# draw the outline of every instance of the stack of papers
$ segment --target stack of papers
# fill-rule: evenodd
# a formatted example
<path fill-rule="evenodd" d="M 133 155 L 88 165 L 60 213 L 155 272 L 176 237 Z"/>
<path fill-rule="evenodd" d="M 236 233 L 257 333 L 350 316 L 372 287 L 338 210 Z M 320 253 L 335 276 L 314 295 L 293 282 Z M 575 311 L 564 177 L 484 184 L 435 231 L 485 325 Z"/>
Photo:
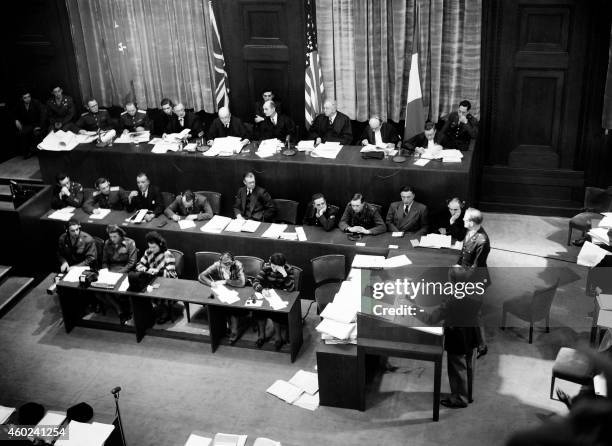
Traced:
<path fill-rule="evenodd" d="M 335 159 L 342 148 L 339 142 L 326 142 L 328 143 L 319 144 L 313 151 L 311 155 L 314 157 L 318 157 L 330 159 Z"/>
<path fill-rule="evenodd" d="M 404 254 L 401 255 L 387 258 L 383 264 L 383 268 L 387 269 L 405 266 L 412 264 L 412 263 L 408 257 Z"/>
<path fill-rule="evenodd" d="M 291 378 L 289 382 L 282 380 L 276 381 L 265 391 L 290 404 L 313 411 L 319 406 L 318 383 L 318 378 L 317 374 L 300 370 Z"/>
<path fill-rule="evenodd" d="M 317 393 L 319 389 L 318 382 L 318 377 L 317 373 L 309 372 L 303 370 L 299 370 L 289 381 L 289 383 L 301 389 L 308 394 L 313 395 Z"/>
<path fill-rule="evenodd" d="M 15 410 L 15 408 L 6 407 L 0 405 L 0 424 L 5 424 L 6 422 Z"/>
<path fill-rule="evenodd" d="M 40 150 L 55 151 L 69 151 L 75 148 L 79 143 L 76 135 L 69 131 L 58 130 L 57 132 L 50 132 L 37 146 Z M 93 140 L 97 137 L 94 135 Z"/>
<path fill-rule="evenodd" d="M 375 269 L 383 269 L 385 261 L 385 256 L 364 255 L 360 254 L 356 254 L 353 260 L 352 264 L 352 268 Z"/>
<path fill-rule="evenodd" d="M 70 268 L 68 272 L 63 276 L 62 281 L 66 282 L 70 282 L 74 283 L 79 282 L 79 278 L 83 272 L 90 269 L 88 266 L 75 266 Z"/>
<path fill-rule="evenodd" d="M 149 209 L 140 209 L 133 217 L 126 219 L 126 221 L 137 224 L 141 223 L 144 219 L 145 216 L 149 213 Z"/>
<path fill-rule="evenodd" d="M 178 223 L 180 229 L 183 230 L 196 227 L 196 224 L 194 220 L 190 219 L 181 219 L 183 220 L 179 220 Z"/>
<path fill-rule="evenodd" d="M 98 280 L 92 283 L 91 286 L 100 288 L 113 289 L 124 274 L 116 272 L 111 272 L 105 268 L 98 271 Z"/>
<path fill-rule="evenodd" d="M 433 145 L 428 146 L 421 155 L 422 160 L 423 159 L 441 159 L 443 156 L 442 152 L 443 152 L 442 146 L 435 144 L 431 144 Z"/>
<path fill-rule="evenodd" d="M 304 391 L 298 387 L 283 380 L 277 380 L 265 391 L 277 397 L 290 404 L 297 400 Z"/>
<path fill-rule="evenodd" d="M 605 256 L 610 254 L 609 252 L 592 243 L 588 241 L 585 241 L 581 250 L 578 255 L 577 260 L 577 264 L 582 266 L 593 267 L 600 263 Z"/>
<path fill-rule="evenodd" d="M 299 141 L 296 147 L 298 151 L 310 151 L 314 150 L 315 145 L 314 147 L 315 141 L 313 140 L 301 140 L 303 141 Z"/>
<path fill-rule="evenodd" d="M 344 341 L 349 340 L 349 338 L 356 338 L 356 323 L 345 323 L 339 322 L 329 319 L 324 319 L 315 329 L 320 333 Z"/>
<path fill-rule="evenodd" d="M 179 146 L 178 142 L 166 141 L 161 141 L 154 145 L 154 146 L 151 151 L 151 153 L 157 153 L 155 154 L 165 153 L 169 151 L 171 151 L 175 152 L 179 150 Z"/>
<path fill-rule="evenodd" d="M 177 142 L 189 137 L 190 132 L 191 130 L 187 128 L 185 129 L 179 133 L 166 134 L 163 138 L 165 141 L 172 142 Z"/>
<path fill-rule="evenodd" d="M 248 435 L 238 435 L 221 433 L 217 433 L 213 440 L 213 446 L 245 446 Z"/>
<path fill-rule="evenodd" d="M 422 167 L 426 165 L 430 162 L 430 159 L 425 159 L 421 158 L 423 159 L 419 159 L 413 163 L 414 165 Z"/>
<path fill-rule="evenodd" d="M 281 149 L 283 148 L 283 144 L 280 140 L 276 139 L 268 139 L 260 142 L 260 144 L 256 153 L 259 157 L 264 158 L 270 157 L 276 154 L 277 150 Z"/>
<path fill-rule="evenodd" d="M 245 232 L 252 233 L 256 231 L 260 225 L 259 221 L 252 220 L 238 219 L 233 219 L 227 226 L 224 231 L 233 232 Z"/>
<path fill-rule="evenodd" d="M 608 234 L 608 229 L 601 227 L 597 227 L 599 228 L 594 228 L 588 231 L 588 235 L 592 237 L 593 242 L 601 243 L 605 244 L 609 246 L 610 244 L 610 238 Z"/>
<path fill-rule="evenodd" d="M 432 234 L 423 235 L 419 242 L 419 247 L 438 248 L 450 248 L 451 246 L 452 239 L 450 235 L 446 235 L 431 233 Z"/>
<path fill-rule="evenodd" d="M 184 446 L 208 446 L 211 444 L 212 440 L 211 438 L 207 438 L 191 433 Z"/>
<path fill-rule="evenodd" d="M 278 239 L 283 232 L 284 232 L 288 225 L 284 224 L 278 224 L 274 223 L 270 225 L 270 226 L 262 235 L 263 238 Z"/>
<path fill-rule="evenodd" d="M 360 153 L 373 152 L 384 152 L 386 148 L 386 144 L 379 145 L 367 144 L 360 151 Z"/>
<path fill-rule="evenodd" d="M 211 233 L 215 233 L 219 234 L 227 227 L 232 220 L 231 218 L 218 215 L 216 215 L 204 225 L 199 229 L 203 232 Z"/>
<path fill-rule="evenodd" d="M 350 302 L 343 303 L 334 301 L 328 304 L 320 315 L 322 318 L 327 319 L 345 324 L 349 324 L 355 322 L 357 312 L 359 311 L 359 308 L 355 308 Z"/>
<path fill-rule="evenodd" d="M 120 137 L 115 140 L 116 143 L 144 143 L 149 142 L 150 138 L 150 131 L 142 131 L 140 132 L 122 133 Z"/>
<path fill-rule="evenodd" d="M 110 424 L 104 424 L 95 422 L 91 424 L 86 423 L 82 423 L 72 420 L 67 427 L 68 431 L 67 440 L 60 439 L 54 444 L 57 446 L 102 446 L 106 441 L 114 429 L 114 425 Z"/>
<path fill-rule="evenodd" d="M 237 290 L 231 290 L 222 284 L 218 284 L 211 288 L 216 298 L 222 302 L 227 304 L 231 304 L 240 300 Z"/>
<path fill-rule="evenodd" d="M 74 207 L 64 207 L 66 208 L 59 209 L 48 215 L 48 218 L 58 220 L 64 221 L 68 221 L 73 218 L 75 209 Z"/>
<path fill-rule="evenodd" d="M 608 229 L 612 229 L 612 213 L 604 213 L 604 218 L 599 222 L 598 227 Z"/>
<path fill-rule="evenodd" d="M 443 162 L 461 162 L 463 155 L 459 150 L 454 149 L 451 149 L 447 150 L 442 150 L 442 158 Z"/>
<path fill-rule="evenodd" d="M 220 156 L 230 156 L 234 154 L 239 153 L 242 149 L 241 138 L 229 136 L 230 137 L 215 138 L 212 145 L 208 151 L 204 152 L 204 156 L 211 157 L 219 155 Z"/>
<path fill-rule="evenodd" d="M 279 310 L 287 307 L 289 301 L 283 301 L 274 289 L 270 289 L 265 293 L 264 297 L 268 302 L 271 307 L 275 310 Z"/>
<path fill-rule="evenodd" d="M 89 216 L 90 219 L 95 220 L 101 220 L 103 219 L 110 214 L 111 210 L 112 209 L 98 208 L 97 207 L 97 212 L 93 213 Z"/>

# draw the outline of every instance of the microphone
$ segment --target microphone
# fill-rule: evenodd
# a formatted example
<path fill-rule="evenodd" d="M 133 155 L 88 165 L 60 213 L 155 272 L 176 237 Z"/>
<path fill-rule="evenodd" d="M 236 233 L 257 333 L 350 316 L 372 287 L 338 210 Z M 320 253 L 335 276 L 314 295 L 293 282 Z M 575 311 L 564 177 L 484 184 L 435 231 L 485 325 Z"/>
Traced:
<path fill-rule="evenodd" d="M 121 391 L 121 387 L 120 386 L 116 386 L 118 387 L 114 387 L 111 391 L 111 394 L 115 395 Z"/>

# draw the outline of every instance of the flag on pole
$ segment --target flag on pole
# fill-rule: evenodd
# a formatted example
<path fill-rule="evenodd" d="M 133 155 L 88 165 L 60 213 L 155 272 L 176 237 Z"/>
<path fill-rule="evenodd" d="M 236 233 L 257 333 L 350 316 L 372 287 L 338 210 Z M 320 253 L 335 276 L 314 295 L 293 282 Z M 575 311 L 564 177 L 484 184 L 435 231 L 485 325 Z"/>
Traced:
<path fill-rule="evenodd" d="M 314 119 L 322 110 L 322 101 L 324 88 L 321 69 L 318 56 L 317 34 L 316 23 L 315 6 L 313 0 L 305 0 L 305 7 L 306 25 L 305 46 L 306 50 L 305 55 L 305 115 L 306 127 L 309 128 Z"/>
<path fill-rule="evenodd" d="M 410 139 L 413 136 L 423 131 L 425 121 L 419 70 L 419 56 L 418 52 L 419 44 L 419 13 L 418 6 L 415 4 L 415 17 L 413 34 L 412 53 L 409 76 L 407 101 L 405 117 L 405 121 L 404 140 Z"/>
<path fill-rule="evenodd" d="M 217 109 L 229 105 L 229 85 L 226 71 L 225 70 L 225 62 L 221 45 L 220 36 L 216 22 L 212 4 L 212 0 L 209 0 L 209 9 L 213 32 L 213 51 L 214 61 L 215 83 L 215 98 L 217 106 Z"/>

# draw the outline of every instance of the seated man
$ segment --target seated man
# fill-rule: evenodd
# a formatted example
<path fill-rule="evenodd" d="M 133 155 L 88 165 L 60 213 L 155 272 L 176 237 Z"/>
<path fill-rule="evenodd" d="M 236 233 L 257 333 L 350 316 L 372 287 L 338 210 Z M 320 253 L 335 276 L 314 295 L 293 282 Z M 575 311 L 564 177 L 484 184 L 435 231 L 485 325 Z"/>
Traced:
<path fill-rule="evenodd" d="M 129 102 L 125 104 L 125 111 L 121 113 L 120 120 L 120 129 L 123 133 L 127 133 L 147 131 L 151 131 L 151 124 L 145 110 L 138 110 L 134 102 Z"/>
<path fill-rule="evenodd" d="M 131 191 L 128 196 L 127 211 L 131 212 L 142 209 L 148 209 L 150 212 L 145 215 L 145 221 L 149 222 L 154 218 L 162 214 L 164 209 L 163 196 L 157 187 L 150 185 L 150 182 L 146 173 L 142 172 L 137 175 L 137 183 L 138 191 Z"/>
<path fill-rule="evenodd" d="M 210 127 L 208 134 L 208 145 L 211 146 L 215 138 L 218 138 L 232 136 L 241 138 L 241 142 L 242 146 L 249 144 L 248 131 L 239 118 L 232 116 L 228 107 L 221 107 L 218 112 L 218 118 L 215 118 Z"/>
<path fill-rule="evenodd" d="M 63 94 L 63 89 L 59 86 L 57 86 L 52 89 L 52 97 L 47 102 L 47 116 L 51 130 L 69 130 L 75 113 L 75 109 L 73 99 L 69 96 Z"/>
<path fill-rule="evenodd" d="M 284 141 L 288 135 L 293 137 L 295 130 L 295 125 L 291 118 L 285 115 L 279 114 L 276 109 L 276 104 L 272 101 L 266 101 L 263 106 L 265 117 L 264 121 L 260 123 L 259 132 L 259 140 L 273 139 L 276 138 Z"/>
<path fill-rule="evenodd" d="M 386 232 L 386 225 L 379 212 L 375 207 L 365 202 L 361 193 L 356 193 L 346 207 L 340 221 L 339 227 L 342 231 L 352 233 L 370 235 L 376 235 Z"/>
<path fill-rule="evenodd" d="M 286 262 L 285 256 L 281 253 L 275 253 L 270 256 L 269 261 L 263 264 L 262 268 L 254 280 L 253 285 L 254 291 L 266 295 L 268 289 L 277 289 L 287 291 L 294 291 L 296 286 L 294 278 L 294 268 Z M 265 312 L 259 311 L 254 314 L 258 327 L 258 337 L 256 341 L 256 346 L 260 348 L 265 342 L 265 328 L 268 317 L 273 321 L 274 329 L 274 333 L 273 337 L 275 349 L 278 351 L 287 340 L 287 329 L 282 320 L 282 316 L 275 312 Z"/>
<path fill-rule="evenodd" d="M 92 98 L 87 101 L 86 107 L 88 111 L 81 114 L 75 125 L 79 129 L 79 133 L 84 134 L 88 132 L 108 131 L 108 132 L 112 131 L 114 133 L 112 120 L 107 110 L 103 109 L 99 109 L 98 102 Z"/>
<path fill-rule="evenodd" d="M 155 114 L 154 119 L 154 133 L 157 135 L 163 135 L 166 131 L 167 127 L 174 116 L 173 109 L 174 105 L 172 101 L 167 98 L 162 98 L 160 105 L 161 109 L 161 113 Z"/>
<path fill-rule="evenodd" d="M 272 90 L 268 89 L 263 91 L 261 96 L 262 100 L 260 101 L 256 101 L 254 107 L 254 117 L 253 121 L 256 127 L 265 120 L 265 114 L 263 108 L 264 103 L 268 101 L 272 101 L 275 103 L 275 107 L 278 113 L 282 113 L 280 100 L 276 96 Z"/>
<path fill-rule="evenodd" d="M 37 146 L 43 138 L 43 131 L 45 119 L 44 110 L 41 103 L 37 100 L 32 98 L 30 92 L 26 90 L 23 93 L 15 111 L 15 124 L 18 134 L 18 144 L 20 152 L 25 160 L 33 155 L 37 150 Z"/>
<path fill-rule="evenodd" d="M 389 231 L 394 232 L 400 231 L 405 232 L 415 237 L 427 234 L 428 228 L 428 224 L 427 217 L 428 211 L 426 206 L 418 202 L 414 201 L 415 197 L 414 191 L 410 186 L 406 186 L 401 189 L 400 193 L 401 201 L 393 202 L 390 206 L 386 218 L 387 227 Z"/>
<path fill-rule="evenodd" d="M 60 273 L 66 273 L 71 267 L 80 266 L 88 266 L 91 268 L 97 268 L 97 251 L 95 242 L 92 236 L 81 230 L 80 222 L 71 219 L 66 225 L 66 231 L 59 237 L 57 254 L 60 265 Z"/>
<path fill-rule="evenodd" d="M 344 114 L 337 111 L 337 105 L 335 101 L 327 99 L 323 104 L 324 113 L 317 116 L 314 120 L 309 131 L 309 139 L 314 139 L 316 145 L 326 142 L 339 142 L 343 145 L 351 144 L 353 139 L 350 119 Z"/>
<path fill-rule="evenodd" d="M 427 149 L 434 149 L 434 145 L 442 146 L 443 133 L 437 133 L 434 122 L 428 120 L 425 123 L 423 132 L 412 137 L 403 143 L 402 147 L 410 151 L 417 151 L 417 153 L 422 153 Z"/>
<path fill-rule="evenodd" d="M 204 133 L 202 127 L 199 117 L 193 112 L 187 112 L 183 104 L 178 102 L 174 107 L 174 116 L 170 119 L 165 133 L 179 133 L 186 129 L 190 129 L 189 135 L 194 138 L 198 138 L 202 137 Z"/>
<path fill-rule="evenodd" d="M 191 190 L 187 190 L 180 194 L 179 194 L 171 204 L 164 210 L 164 214 L 169 218 L 177 222 L 183 218 L 190 220 L 197 220 L 199 221 L 212 219 L 213 215 L 213 211 L 206 197 L 202 195 L 193 193 Z"/>
<path fill-rule="evenodd" d="M 249 219 L 259 221 L 272 221 L 275 215 L 276 211 L 274 204 L 270 195 L 265 189 L 256 185 L 255 175 L 251 172 L 246 172 L 243 177 L 243 182 L 244 186 L 239 189 L 235 197 L 234 210 L 235 219 Z"/>
<path fill-rule="evenodd" d="M 83 210 L 89 214 L 98 214 L 100 209 L 123 210 L 126 206 L 128 200 L 126 191 L 119 186 L 111 186 L 109 180 L 103 177 L 97 179 L 95 183 L 96 190 L 92 194 L 83 204 Z"/>
<path fill-rule="evenodd" d="M 338 217 L 339 211 L 337 207 L 328 205 L 324 196 L 320 193 L 317 193 L 312 196 L 312 200 L 308 206 L 303 221 L 303 225 L 316 226 L 320 226 L 326 231 L 330 231 L 336 227 L 338 223 Z"/>
<path fill-rule="evenodd" d="M 479 123 L 477 119 L 468 112 L 471 107 L 471 102 L 464 100 L 460 102 L 458 110 L 450 113 L 441 131 L 448 148 L 464 151 L 469 150 L 470 140 L 476 138 L 478 134 L 478 129 Z"/>
<path fill-rule="evenodd" d="M 380 147 L 385 146 L 388 148 L 393 149 L 400 140 L 399 136 L 393 125 L 387 122 L 382 122 L 381 118 L 377 116 L 372 116 L 369 121 L 361 136 L 361 144 L 364 145 L 371 144 Z"/>
<path fill-rule="evenodd" d="M 438 231 L 442 234 L 450 235 L 454 240 L 463 241 L 465 237 L 467 230 L 465 227 L 463 219 L 465 212 L 465 203 L 456 197 L 455 197 L 447 201 L 448 212 L 450 213 L 450 219 L 447 214 L 439 223 L 439 227 Z"/>
<path fill-rule="evenodd" d="M 220 285 L 241 288 L 245 286 L 246 280 L 242 264 L 236 260 L 231 252 L 228 251 L 221 254 L 220 259 L 211 265 L 198 276 L 198 280 L 202 283 L 213 288 Z M 238 318 L 247 313 L 244 309 L 231 309 L 230 314 L 230 344 L 234 344 L 238 339 Z"/>
<path fill-rule="evenodd" d="M 51 206 L 54 209 L 59 209 L 71 206 L 76 208 L 81 207 L 83 200 L 83 187 L 78 182 L 72 182 L 68 175 L 60 172 L 56 176 L 56 183 L 53 188 Z"/>
<path fill-rule="evenodd" d="M 108 225 L 106 229 L 108 237 L 104 244 L 102 256 L 102 268 L 110 271 L 124 274 L 132 271 L 135 267 L 138 260 L 138 252 L 134 240 L 126 236 L 125 230 L 116 225 Z M 122 299 L 116 296 L 106 293 L 98 293 L 97 298 L 115 309 L 122 325 L 131 318 L 131 313 L 129 305 L 126 298 Z"/>

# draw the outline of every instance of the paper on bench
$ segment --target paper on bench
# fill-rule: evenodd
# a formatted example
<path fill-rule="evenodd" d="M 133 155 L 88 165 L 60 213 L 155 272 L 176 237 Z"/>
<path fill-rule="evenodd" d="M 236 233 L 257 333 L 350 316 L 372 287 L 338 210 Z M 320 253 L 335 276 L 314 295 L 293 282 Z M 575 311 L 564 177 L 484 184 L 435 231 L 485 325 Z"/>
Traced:
<path fill-rule="evenodd" d="M 196 226 L 196 224 L 194 220 L 188 219 L 183 219 L 185 220 L 180 220 L 179 219 L 178 224 L 181 230 L 189 229 L 191 228 L 195 228 Z"/>
<path fill-rule="evenodd" d="M 70 268 L 68 272 L 66 273 L 62 279 L 62 281 L 69 282 L 79 282 L 79 278 L 81 274 L 85 271 L 91 269 L 87 266 L 75 266 Z"/>
<path fill-rule="evenodd" d="M 68 425 L 68 440 L 60 439 L 54 444 L 58 446 L 102 446 L 108 438 L 114 429 L 114 425 L 110 424 L 104 424 L 95 422 L 91 424 L 86 423 L 82 423 L 72 420 Z"/>
<path fill-rule="evenodd" d="M 110 214 L 111 210 L 111 209 L 102 208 L 98 208 L 96 212 L 93 213 L 87 217 L 93 220 L 101 220 L 105 218 Z"/>
<path fill-rule="evenodd" d="M 237 291 L 228 289 L 225 285 L 217 285 L 211 288 L 215 296 L 222 302 L 227 304 L 231 304 L 240 300 L 239 296 Z"/>
<path fill-rule="evenodd" d="M 408 257 L 404 254 L 401 255 L 392 257 L 385 259 L 384 266 L 385 269 L 389 268 L 393 268 L 410 265 L 412 263 Z"/>
<path fill-rule="evenodd" d="M 278 224 L 274 223 L 270 225 L 270 226 L 262 235 L 263 238 L 277 239 L 281 236 L 279 235 L 284 232 L 288 225 L 284 224 Z"/>
<path fill-rule="evenodd" d="M 215 216 L 199 229 L 203 232 L 212 233 L 221 233 L 228 225 L 231 221 L 231 218 L 218 215 L 213 215 Z"/>
<path fill-rule="evenodd" d="M 6 407 L 0 405 L 0 424 L 5 424 L 6 422 L 15 410 L 15 408 Z"/>

